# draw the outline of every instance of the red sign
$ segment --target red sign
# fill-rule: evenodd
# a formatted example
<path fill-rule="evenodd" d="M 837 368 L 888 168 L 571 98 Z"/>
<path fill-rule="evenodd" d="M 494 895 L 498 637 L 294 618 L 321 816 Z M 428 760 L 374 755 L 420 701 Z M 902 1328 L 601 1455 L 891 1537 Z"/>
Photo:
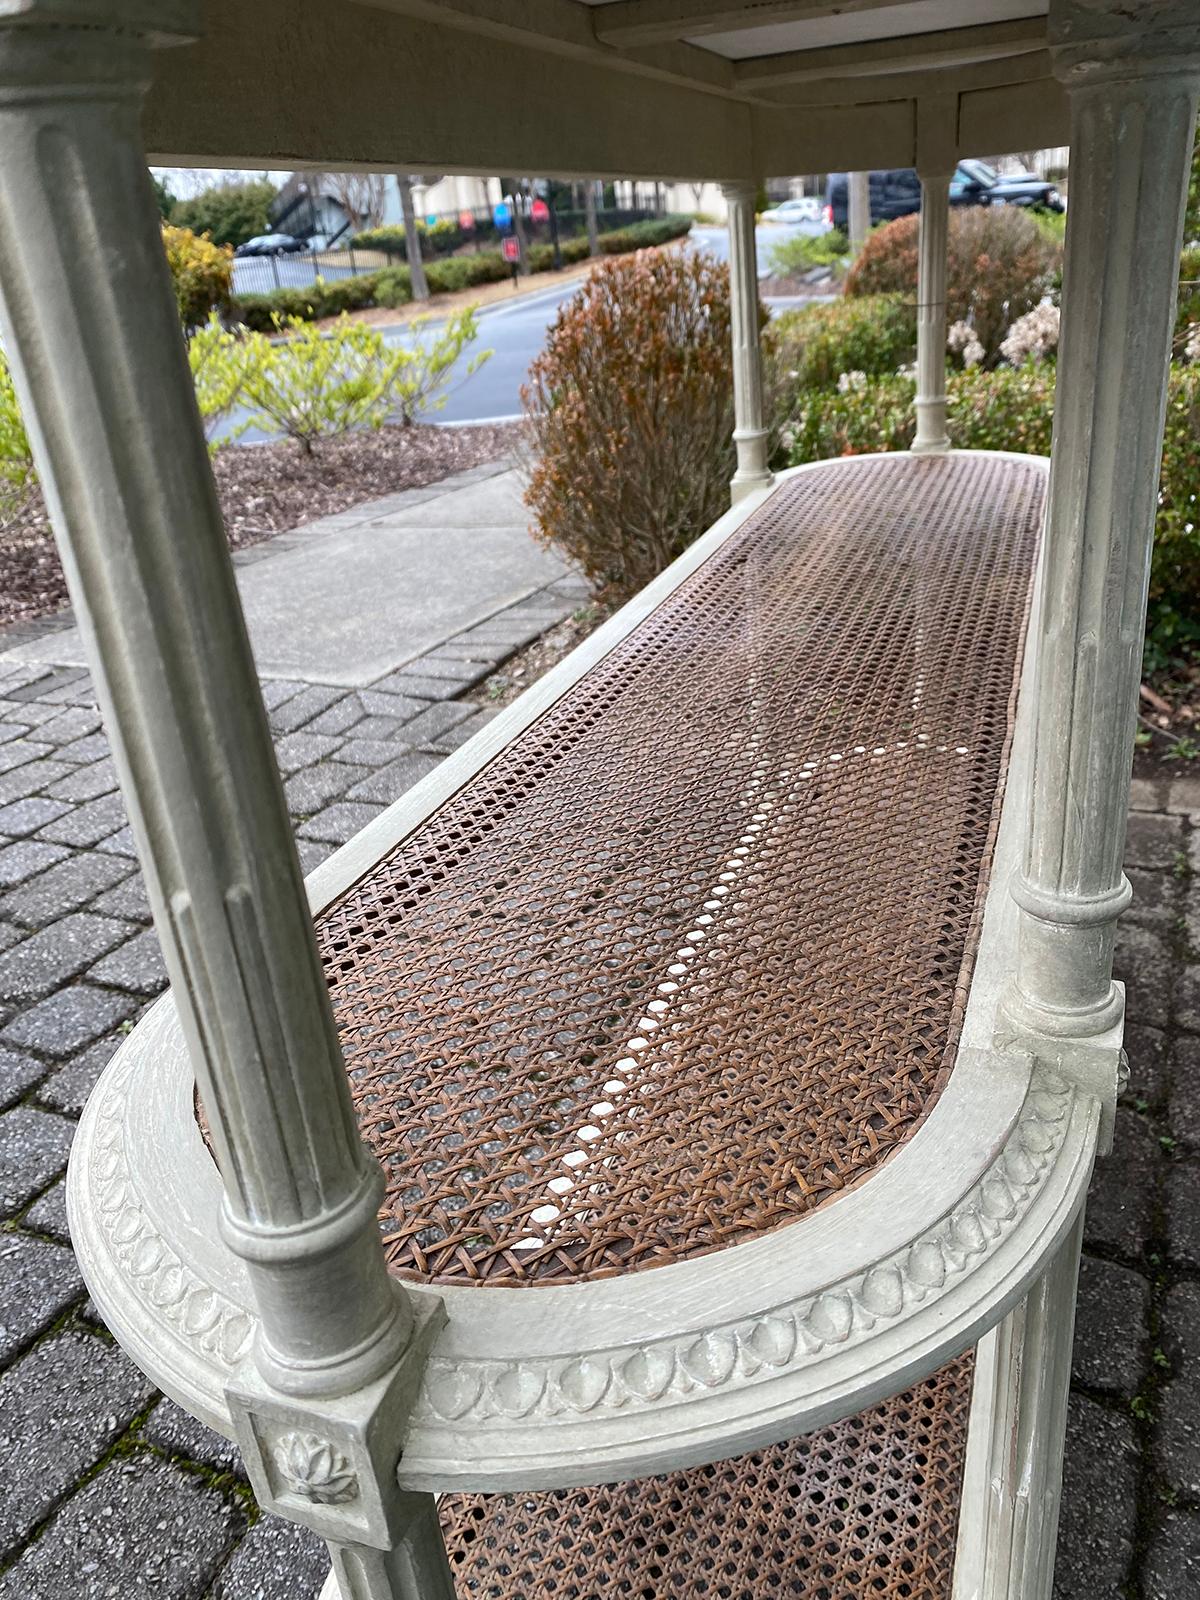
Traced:
<path fill-rule="evenodd" d="M 513 264 L 518 263 L 520 259 L 520 249 L 519 242 L 516 237 L 506 237 L 502 242 L 503 257 L 506 261 Z"/>

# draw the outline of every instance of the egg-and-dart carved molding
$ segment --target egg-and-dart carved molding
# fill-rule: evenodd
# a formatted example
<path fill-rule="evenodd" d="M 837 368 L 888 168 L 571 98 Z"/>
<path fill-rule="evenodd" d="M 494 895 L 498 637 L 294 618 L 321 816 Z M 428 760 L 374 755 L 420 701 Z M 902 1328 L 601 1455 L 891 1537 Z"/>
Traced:
<path fill-rule="evenodd" d="M 615 1350 L 568 1357 L 497 1361 L 432 1358 L 426 1371 L 415 1416 L 449 1422 L 559 1418 L 676 1401 L 696 1392 L 739 1384 L 814 1360 L 833 1347 L 847 1348 L 912 1308 L 943 1295 L 956 1279 L 998 1248 L 1026 1213 L 1064 1142 L 1074 1097 L 1074 1089 L 1045 1071 L 1035 1077 L 1014 1132 L 991 1167 L 945 1218 L 892 1256 L 824 1292 L 704 1330 Z"/>

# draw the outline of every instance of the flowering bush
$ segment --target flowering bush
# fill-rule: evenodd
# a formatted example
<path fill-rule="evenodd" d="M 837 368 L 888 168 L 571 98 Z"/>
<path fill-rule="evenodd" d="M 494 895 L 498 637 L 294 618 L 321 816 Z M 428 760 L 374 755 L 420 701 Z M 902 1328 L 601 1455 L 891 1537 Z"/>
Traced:
<path fill-rule="evenodd" d="M 533 438 L 526 501 L 537 517 L 536 535 L 579 567 L 594 582 L 621 596 L 633 593 L 655 576 L 726 509 L 733 466 L 729 280 L 727 267 L 697 253 L 644 253 L 599 264 L 579 292 L 561 308 L 521 395 Z"/>
<path fill-rule="evenodd" d="M 948 321 L 968 323 L 984 352 L 983 363 L 993 366 L 999 358 L 1001 340 L 1010 324 L 1038 305 L 1049 288 L 1062 254 L 1022 208 L 1005 206 L 953 208 L 949 222 L 947 294 Z M 873 231 L 847 278 L 846 296 L 897 294 L 916 301 L 919 216 L 911 214 Z"/>
<path fill-rule="evenodd" d="M 968 369 L 978 366 L 983 360 L 985 353 L 983 345 L 978 339 L 970 323 L 960 320 L 951 325 L 947 333 L 947 348 L 953 353 L 960 355 L 963 367 Z"/>
<path fill-rule="evenodd" d="M 214 311 L 226 313 L 231 304 L 232 281 L 232 249 L 215 245 L 205 236 L 195 234 L 188 229 L 164 225 L 161 230 L 181 320 L 186 330 L 198 327 Z"/>
<path fill-rule="evenodd" d="M 1060 307 L 1047 300 L 1017 319 L 1009 329 L 1000 346 L 1001 354 L 1010 365 L 1018 366 L 1029 360 L 1045 359 L 1057 352 L 1060 333 Z"/>

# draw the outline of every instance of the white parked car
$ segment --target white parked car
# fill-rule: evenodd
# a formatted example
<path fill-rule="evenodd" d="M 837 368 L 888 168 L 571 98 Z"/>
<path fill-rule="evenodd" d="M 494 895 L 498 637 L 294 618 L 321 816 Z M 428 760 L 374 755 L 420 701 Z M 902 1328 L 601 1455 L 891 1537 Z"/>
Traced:
<path fill-rule="evenodd" d="M 765 223 L 793 223 L 821 220 L 822 202 L 818 197 L 808 196 L 788 200 L 771 207 L 761 213 L 760 220 Z"/>

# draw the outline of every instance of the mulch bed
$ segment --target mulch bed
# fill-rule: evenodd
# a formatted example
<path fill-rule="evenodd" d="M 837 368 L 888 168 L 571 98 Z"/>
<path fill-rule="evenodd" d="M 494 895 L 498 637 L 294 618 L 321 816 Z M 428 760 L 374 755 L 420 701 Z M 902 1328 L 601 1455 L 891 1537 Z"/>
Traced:
<path fill-rule="evenodd" d="M 517 446 L 520 423 L 453 428 L 425 426 L 383 428 L 376 432 L 358 432 L 321 443 L 310 457 L 292 442 L 226 447 L 215 455 L 213 467 L 230 548 L 242 548 L 280 532 L 400 490 L 423 487 L 451 474 L 494 460 Z M 0 625 L 51 615 L 68 603 L 66 587 L 40 492 L 34 490 L 15 519 L 0 529 Z"/>
<path fill-rule="evenodd" d="M 1177 666 L 1152 676 L 1142 686 L 1138 708 L 1138 731 L 1134 765 L 1134 775 L 1149 778 L 1183 774 L 1189 769 L 1200 771 L 1200 742 L 1200 667 L 1199 663 Z"/>

